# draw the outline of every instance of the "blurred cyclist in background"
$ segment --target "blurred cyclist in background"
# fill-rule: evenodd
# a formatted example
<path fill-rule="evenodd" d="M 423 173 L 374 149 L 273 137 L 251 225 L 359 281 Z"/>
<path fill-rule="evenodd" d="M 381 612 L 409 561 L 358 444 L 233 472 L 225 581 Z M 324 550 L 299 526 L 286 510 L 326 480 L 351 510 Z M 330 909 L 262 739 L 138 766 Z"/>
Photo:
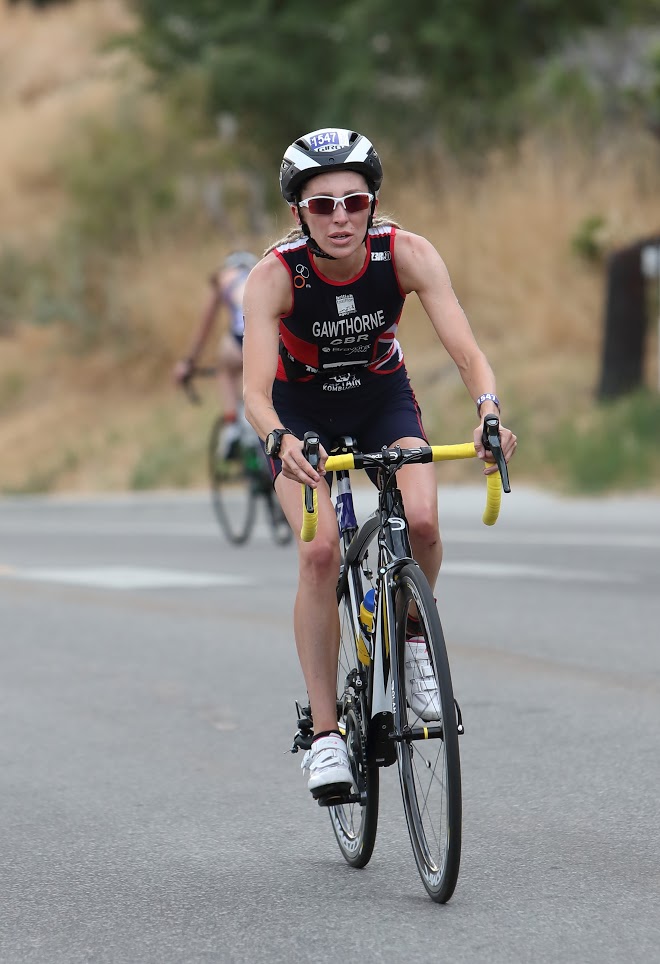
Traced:
<path fill-rule="evenodd" d="M 209 277 L 211 291 L 202 313 L 201 320 L 193 339 L 187 356 L 175 364 L 172 377 L 181 386 L 192 377 L 197 362 L 220 316 L 225 313 L 227 324 L 223 328 L 218 346 L 217 367 L 218 383 L 224 426 L 220 442 L 221 454 L 226 457 L 230 455 L 232 447 L 241 436 L 242 409 L 242 379 L 243 363 L 242 352 L 244 325 L 242 301 L 246 280 L 258 258 L 249 251 L 242 250 L 229 253 L 218 271 Z"/>

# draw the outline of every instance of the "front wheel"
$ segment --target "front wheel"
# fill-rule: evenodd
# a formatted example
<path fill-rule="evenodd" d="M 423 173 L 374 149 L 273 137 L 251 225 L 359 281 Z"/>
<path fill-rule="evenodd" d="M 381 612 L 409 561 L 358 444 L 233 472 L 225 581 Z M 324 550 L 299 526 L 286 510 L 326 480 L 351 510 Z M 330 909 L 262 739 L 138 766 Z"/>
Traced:
<path fill-rule="evenodd" d="M 362 868 L 368 863 L 373 853 L 377 830 L 379 798 L 379 771 L 377 766 L 369 765 L 367 757 L 368 709 L 366 696 L 367 672 L 358 655 L 356 617 L 347 587 L 339 596 L 340 644 L 337 684 L 338 725 L 346 740 L 349 761 L 353 775 L 353 795 L 360 799 L 329 807 L 331 823 L 341 852 L 347 862 L 355 868 Z M 367 658 L 363 650 L 362 659 Z"/>
<path fill-rule="evenodd" d="M 272 487 L 272 481 L 269 474 L 265 478 L 264 496 L 266 500 L 268 517 L 270 525 L 272 537 L 275 543 L 282 546 L 290 543 L 294 534 L 282 509 L 278 498 Z"/>
<path fill-rule="evenodd" d="M 434 901 L 444 904 L 452 896 L 457 882 L 461 855 L 462 799 L 457 717 L 445 640 L 432 591 L 418 565 L 406 565 L 395 581 L 396 641 L 398 676 L 397 701 L 401 711 L 401 731 L 397 745 L 399 772 L 405 813 L 416 863 L 425 888 Z M 407 648 L 405 640 L 413 635 L 407 618 L 416 614 L 419 622 L 414 624 L 414 642 Z M 406 684 L 406 673 L 416 681 Z"/>

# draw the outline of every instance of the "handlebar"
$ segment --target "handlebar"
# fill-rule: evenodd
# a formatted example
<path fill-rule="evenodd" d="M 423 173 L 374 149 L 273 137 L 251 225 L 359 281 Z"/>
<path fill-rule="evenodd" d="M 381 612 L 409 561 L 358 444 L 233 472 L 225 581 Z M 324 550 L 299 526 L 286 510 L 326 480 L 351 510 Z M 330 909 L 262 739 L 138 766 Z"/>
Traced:
<path fill-rule="evenodd" d="M 194 386 L 194 379 L 198 377 L 214 377 L 217 373 L 217 367 L 193 367 L 190 372 L 180 383 L 181 387 L 185 393 L 189 401 L 194 404 L 200 404 L 201 399 Z"/>
<path fill-rule="evenodd" d="M 303 522 L 301 530 L 301 539 L 306 542 L 312 541 L 316 534 L 318 519 L 318 512 L 317 491 L 310 486 L 303 484 Z M 320 441 L 318 436 L 310 432 L 305 434 L 305 455 L 309 463 L 314 469 L 318 468 L 320 456 Z"/>
<path fill-rule="evenodd" d="M 462 443 L 420 447 L 411 449 L 385 448 L 376 453 L 347 453 L 328 456 L 325 465 L 326 472 L 374 467 L 456 460 L 475 458 L 477 454 L 473 442 Z M 508 472 L 499 436 L 499 418 L 492 414 L 484 419 L 484 444 L 492 453 L 499 471 L 486 476 L 487 489 L 486 504 L 482 518 L 483 523 L 490 526 L 496 523 L 500 511 L 502 491 L 510 492 Z M 303 520 L 300 536 L 302 541 L 309 542 L 315 538 L 318 521 L 317 491 L 309 486 L 302 484 Z M 315 433 L 307 433 L 305 437 L 305 454 L 309 461 L 310 444 L 315 448 L 316 456 L 315 469 L 318 465 L 318 452 L 319 440 Z"/>

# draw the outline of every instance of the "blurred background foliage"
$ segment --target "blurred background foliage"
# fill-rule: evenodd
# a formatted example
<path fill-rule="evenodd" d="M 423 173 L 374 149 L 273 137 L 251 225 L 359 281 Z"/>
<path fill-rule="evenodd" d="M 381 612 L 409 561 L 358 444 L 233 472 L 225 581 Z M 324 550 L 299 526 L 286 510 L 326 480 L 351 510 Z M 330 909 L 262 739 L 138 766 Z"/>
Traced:
<path fill-rule="evenodd" d="M 536 86 L 540 95 L 551 88 L 553 97 L 597 96 L 596 77 L 561 54 L 581 31 L 600 29 L 604 42 L 630 28 L 658 22 L 658 0 L 507 0 L 497 3 L 487 0 L 410 0 L 406 3 L 378 0 L 340 0 L 311 9 L 305 0 L 223 0 L 222 4 L 198 0 L 134 0 L 143 26 L 130 40 L 164 89 L 187 82 L 189 73 L 195 75 L 206 112 L 213 117 L 231 116 L 238 126 L 237 144 L 257 165 L 264 154 L 271 155 L 302 132 L 331 122 L 358 129 L 368 128 L 403 152 L 444 143 L 470 152 L 497 137 L 518 135 L 535 114 L 535 98 L 523 96 Z M 636 92 L 649 116 L 656 112 L 657 81 L 652 80 L 653 61 L 638 79 Z M 604 113 L 618 110 L 628 92 L 609 83 L 600 106 Z"/>
<path fill-rule="evenodd" d="M 314 8 L 298 0 L 50 0 L 8 0 L 0 11 L 0 106 L 6 136 L 0 147 L 0 201 L 5 217 L 0 243 L 0 413 L 4 418 L 0 441 L 12 447 L 18 468 L 0 478 L 0 490 L 204 484 L 204 431 L 199 414 L 176 399 L 168 380 L 172 362 L 185 348 L 202 306 L 206 276 L 232 246 L 262 248 L 288 230 L 288 213 L 278 194 L 277 171 L 285 145 L 305 131 L 332 124 L 363 129 L 376 143 L 387 167 L 381 202 L 408 227 L 430 237 L 447 261 L 459 296 L 498 375 L 508 418 L 524 440 L 516 459 L 517 475 L 579 490 L 654 484 L 660 475 L 660 456 L 641 456 L 633 473 L 628 458 L 642 442 L 658 404 L 652 390 L 603 407 L 593 397 L 600 354 L 604 265 L 612 248 L 660 227 L 660 0 L 407 0 L 341 0 Z M 426 426 L 439 437 L 471 433 L 472 417 L 461 385 L 437 353 L 411 300 L 401 332 L 409 365 L 424 397 Z M 550 409 L 556 415 L 551 446 L 536 445 L 539 418 Z M 628 440 L 626 452 L 612 453 L 612 424 Z M 208 390 L 204 418 L 214 415 L 215 396 Z M 650 351 L 646 382 L 656 378 Z M 450 427 L 442 417 L 445 410 L 458 413 Z"/>

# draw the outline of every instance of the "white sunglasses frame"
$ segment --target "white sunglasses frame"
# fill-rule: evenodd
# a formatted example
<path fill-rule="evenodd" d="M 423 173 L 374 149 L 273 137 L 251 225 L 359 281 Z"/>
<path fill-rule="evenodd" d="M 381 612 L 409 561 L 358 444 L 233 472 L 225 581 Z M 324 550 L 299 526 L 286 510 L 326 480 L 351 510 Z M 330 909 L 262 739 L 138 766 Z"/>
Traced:
<path fill-rule="evenodd" d="M 309 202 L 318 199 L 323 199 L 332 200 L 334 204 L 332 211 L 325 215 L 315 215 L 318 216 L 331 216 L 336 210 L 337 204 L 341 204 L 347 214 L 360 214 L 367 210 L 369 206 L 373 203 L 375 196 L 373 193 L 364 191 L 350 193 L 341 197 L 336 197 L 328 195 L 316 195 L 303 199 L 298 202 L 298 207 L 309 207 Z M 345 200 L 355 196 L 367 196 L 369 199 L 369 205 L 360 211 L 354 212 L 349 212 L 346 207 Z"/>

